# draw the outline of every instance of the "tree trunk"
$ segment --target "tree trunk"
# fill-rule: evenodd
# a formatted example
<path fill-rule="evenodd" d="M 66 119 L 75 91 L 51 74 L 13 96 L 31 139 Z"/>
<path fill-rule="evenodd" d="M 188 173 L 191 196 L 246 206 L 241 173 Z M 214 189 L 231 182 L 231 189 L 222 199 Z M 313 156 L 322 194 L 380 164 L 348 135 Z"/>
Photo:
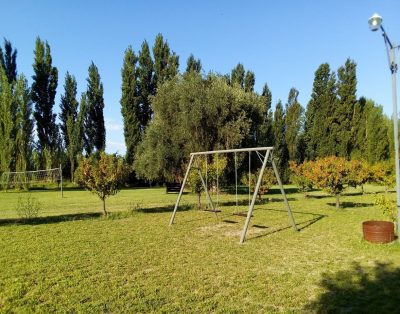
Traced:
<path fill-rule="evenodd" d="M 105 198 L 102 199 L 103 205 L 103 213 L 106 217 L 108 214 L 108 212 L 106 210 Z"/>
<path fill-rule="evenodd" d="M 201 207 L 201 192 L 199 193 L 197 193 L 197 206 L 199 210 Z"/>
<path fill-rule="evenodd" d="M 71 183 L 75 182 L 74 181 L 74 161 L 72 161 L 74 160 L 70 161 L 71 165 L 70 167 L 71 169 Z"/>
<path fill-rule="evenodd" d="M 340 207 L 339 196 L 341 195 L 337 194 L 335 195 L 336 199 L 336 209 L 339 209 Z"/>

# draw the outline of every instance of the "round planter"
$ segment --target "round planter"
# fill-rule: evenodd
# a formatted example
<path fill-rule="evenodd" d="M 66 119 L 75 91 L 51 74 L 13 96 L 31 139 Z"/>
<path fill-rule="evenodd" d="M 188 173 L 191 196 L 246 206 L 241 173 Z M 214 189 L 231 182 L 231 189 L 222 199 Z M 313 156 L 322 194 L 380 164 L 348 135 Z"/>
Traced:
<path fill-rule="evenodd" d="M 366 221 L 362 223 L 364 239 L 372 243 L 389 243 L 394 241 L 394 226 L 393 222 L 383 221 Z"/>

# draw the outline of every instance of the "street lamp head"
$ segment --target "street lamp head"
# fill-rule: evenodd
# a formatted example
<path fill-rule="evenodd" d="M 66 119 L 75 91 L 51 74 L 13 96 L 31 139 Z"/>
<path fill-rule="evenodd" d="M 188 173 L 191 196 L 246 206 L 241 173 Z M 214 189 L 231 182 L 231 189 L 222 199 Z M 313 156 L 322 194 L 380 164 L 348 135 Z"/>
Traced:
<path fill-rule="evenodd" d="M 382 18 L 379 14 L 376 13 L 372 15 L 372 17 L 368 20 L 369 26 L 371 31 L 377 31 L 380 27 L 382 23 L 383 19 Z"/>

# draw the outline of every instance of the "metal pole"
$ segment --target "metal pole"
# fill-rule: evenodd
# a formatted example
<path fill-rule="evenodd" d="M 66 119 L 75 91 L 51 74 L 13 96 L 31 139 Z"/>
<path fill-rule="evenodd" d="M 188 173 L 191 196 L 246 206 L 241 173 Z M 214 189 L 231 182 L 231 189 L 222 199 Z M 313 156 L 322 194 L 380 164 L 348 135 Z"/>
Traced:
<path fill-rule="evenodd" d="M 252 214 L 257 195 L 262 181 L 262 177 L 265 169 L 268 158 L 269 158 L 270 150 L 267 150 L 266 154 L 257 182 L 252 199 L 248 212 L 245 224 L 241 234 L 240 243 L 241 245 L 245 240 L 245 239 L 247 231 Z"/>
<path fill-rule="evenodd" d="M 279 174 L 278 170 L 273 159 L 274 158 L 271 158 L 272 166 L 277 180 L 283 197 L 286 208 L 288 212 L 289 218 L 293 228 L 296 231 L 298 231 L 294 218 L 285 193 L 281 180 Z"/>
<path fill-rule="evenodd" d="M 393 113 L 394 134 L 395 154 L 396 181 L 397 204 L 398 218 L 397 233 L 399 236 L 400 226 L 400 174 L 399 155 L 399 151 L 398 128 L 398 122 L 397 99 L 397 87 L 396 80 L 397 70 L 397 66 L 395 58 L 395 51 L 396 47 L 391 47 L 390 52 L 390 67 L 392 75 L 392 91 Z"/>
<path fill-rule="evenodd" d="M 209 202 L 213 211 L 215 211 L 215 208 L 210 195 L 209 194 L 207 186 L 201 173 L 201 170 L 200 169 L 198 170 L 201 181 L 205 190 L 206 195 Z"/>
<path fill-rule="evenodd" d="M 63 182 L 62 171 L 62 167 L 60 163 L 60 182 L 61 194 L 62 199 L 63 197 Z"/>
<path fill-rule="evenodd" d="M 181 197 L 183 193 L 184 188 L 193 162 L 194 156 L 192 153 L 191 156 L 190 160 L 184 179 L 178 196 L 174 209 L 174 210 L 170 220 L 169 225 L 170 226 L 173 224 L 174 220 L 177 210 Z"/>

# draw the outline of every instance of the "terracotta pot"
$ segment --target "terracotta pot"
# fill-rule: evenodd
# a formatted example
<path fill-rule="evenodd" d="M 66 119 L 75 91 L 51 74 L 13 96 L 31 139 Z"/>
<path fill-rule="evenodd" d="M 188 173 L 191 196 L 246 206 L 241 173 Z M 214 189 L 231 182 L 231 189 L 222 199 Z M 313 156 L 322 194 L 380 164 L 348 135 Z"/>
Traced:
<path fill-rule="evenodd" d="M 386 221 L 366 221 L 362 223 L 364 239 L 370 242 L 375 243 L 389 243 L 394 241 L 394 223 Z"/>

